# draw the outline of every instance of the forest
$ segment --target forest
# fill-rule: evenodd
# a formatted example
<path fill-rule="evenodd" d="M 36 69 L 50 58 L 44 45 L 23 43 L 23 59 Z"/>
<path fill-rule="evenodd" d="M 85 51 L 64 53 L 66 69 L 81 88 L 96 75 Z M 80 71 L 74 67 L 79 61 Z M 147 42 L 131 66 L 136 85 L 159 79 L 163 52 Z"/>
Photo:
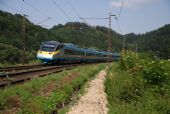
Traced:
<path fill-rule="evenodd" d="M 155 56 L 156 56 L 161 59 L 169 59 L 170 57 L 170 44 L 169 46 L 170 42 L 170 24 L 168 24 L 156 30 L 151 31 L 144 34 L 140 34 L 136 35 L 137 34 L 131 33 L 126 35 L 127 41 L 130 44 L 132 44 L 128 47 L 132 47 L 136 50 L 140 52 L 146 52 L 150 53 Z"/>
<path fill-rule="evenodd" d="M 56 25 L 49 29 L 44 28 L 38 25 L 34 24 L 26 18 L 26 34 L 25 32 L 26 40 L 26 56 L 27 62 L 31 61 L 36 60 L 36 53 L 40 46 L 43 41 L 53 40 L 66 43 L 72 43 L 78 45 L 82 47 L 90 48 L 98 50 L 107 50 L 108 27 L 98 26 L 93 27 L 84 23 L 78 22 L 68 22 L 65 24 L 60 24 Z M 126 50 L 132 50 L 140 52 L 146 52 L 153 55 L 158 58 L 163 59 L 170 59 L 170 45 L 170 25 L 166 25 L 153 31 L 142 34 L 136 34 L 132 33 L 124 35 L 124 36 L 112 30 L 112 52 L 119 52 L 122 50 L 123 38 L 126 38 Z M 22 43 L 23 39 L 22 34 L 22 16 L 18 14 L 12 14 L 4 11 L 0 11 L 0 51 L 1 49 L 0 58 L 0 63 L 3 64 L 9 63 L 12 64 L 21 62 L 22 48 Z"/>

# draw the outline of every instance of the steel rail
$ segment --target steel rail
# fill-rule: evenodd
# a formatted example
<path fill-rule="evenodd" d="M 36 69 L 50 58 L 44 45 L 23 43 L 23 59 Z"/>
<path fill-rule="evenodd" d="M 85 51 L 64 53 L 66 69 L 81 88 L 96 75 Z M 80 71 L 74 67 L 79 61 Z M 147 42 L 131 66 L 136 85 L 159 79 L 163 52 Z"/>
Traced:
<path fill-rule="evenodd" d="M 76 67 L 77 66 L 79 65 L 77 64 L 72 64 L 74 65 L 70 65 L 56 66 L 49 66 L 48 68 L 34 69 L 26 71 L 22 71 L 13 73 L 8 73 L 0 74 L 0 87 L 6 87 L 6 86 L 15 84 L 21 82 L 25 82 L 25 81 L 40 77 L 53 73 L 62 72 L 60 71 L 71 69 Z"/>
<path fill-rule="evenodd" d="M 47 66 L 49 65 L 43 64 L 37 64 L 35 65 L 31 65 L 17 66 L 4 67 L 0 67 L 0 72 L 4 72 L 15 71 L 29 69 L 42 67 Z"/>

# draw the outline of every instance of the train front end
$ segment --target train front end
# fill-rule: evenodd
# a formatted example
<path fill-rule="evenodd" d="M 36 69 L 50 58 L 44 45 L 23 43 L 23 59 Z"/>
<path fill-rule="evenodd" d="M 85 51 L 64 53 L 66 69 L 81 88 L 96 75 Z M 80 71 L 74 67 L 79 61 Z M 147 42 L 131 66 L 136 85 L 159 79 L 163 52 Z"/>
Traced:
<path fill-rule="evenodd" d="M 39 50 L 37 54 L 37 58 L 43 62 L 44 63 L 51 63 L 55 62 L 57 56 L 59 56 L 60 52 L 59 47 L 58 49 L 59 43 L 54 41 L 50 41 L 48 42 L 43 42 L 41 45 Z"/>

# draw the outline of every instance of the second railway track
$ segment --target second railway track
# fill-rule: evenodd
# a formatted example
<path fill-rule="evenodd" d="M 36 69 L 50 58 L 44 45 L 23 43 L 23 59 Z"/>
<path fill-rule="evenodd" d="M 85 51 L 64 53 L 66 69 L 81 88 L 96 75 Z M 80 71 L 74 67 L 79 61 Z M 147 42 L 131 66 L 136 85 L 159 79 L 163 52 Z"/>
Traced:
<path fill-rule="evenodd" d="M 79 65 L 77 64 L 72 64 L 74 65 L 69 65 L 53 66 L 49 66 L 39 67 L 41 68 L 37 67 L 34 67 L 34 69 L 29 68 L 31 67 L 27 68 L 29 67 L 25 68 L 28 70 L 21 70 L 14 72 L 2 72 L 0 75 L 0 86 L 1 88 L 4 87 L 15 84 L 21 82 L 22 82 L 33 79 L 34 78 L 36 78 L 47 75 L 48 74 L 59 72 L 62 72 L 60 71 L 71 69 Z"/>
<path fill-rule="evenodd" d="M 36 65 L 31 65 L 17 66 L 4 67 L 0 67 L 0 72 L 8 72 L 15 71 L 24 70 L 36 68 L 39 68 L 44 67 L 49 65 L 41 64 L 34 64 Z"/>

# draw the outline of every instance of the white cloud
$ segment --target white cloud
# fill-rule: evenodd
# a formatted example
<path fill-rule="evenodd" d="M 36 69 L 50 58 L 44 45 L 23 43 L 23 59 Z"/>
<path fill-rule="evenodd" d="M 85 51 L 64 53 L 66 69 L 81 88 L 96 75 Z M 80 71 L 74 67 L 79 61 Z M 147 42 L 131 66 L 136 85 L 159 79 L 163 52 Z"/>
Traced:
<path fill-rule="evenodd" d="M 134 6 L 142 5 L 142 4 L 148 4 L 148 3 L 151 3 L 152 1 L 154 1 L 154 0 L 124 0 L 124 7 L 127 7 L 128 8 L 128 7 L 133 7 Z M 122 4 L 122 0 L 112 0 L 110 4 L 111 5 L 111 7 L 121 7 Z M 155 0 L 155 1 L 157 1 Z"/>

